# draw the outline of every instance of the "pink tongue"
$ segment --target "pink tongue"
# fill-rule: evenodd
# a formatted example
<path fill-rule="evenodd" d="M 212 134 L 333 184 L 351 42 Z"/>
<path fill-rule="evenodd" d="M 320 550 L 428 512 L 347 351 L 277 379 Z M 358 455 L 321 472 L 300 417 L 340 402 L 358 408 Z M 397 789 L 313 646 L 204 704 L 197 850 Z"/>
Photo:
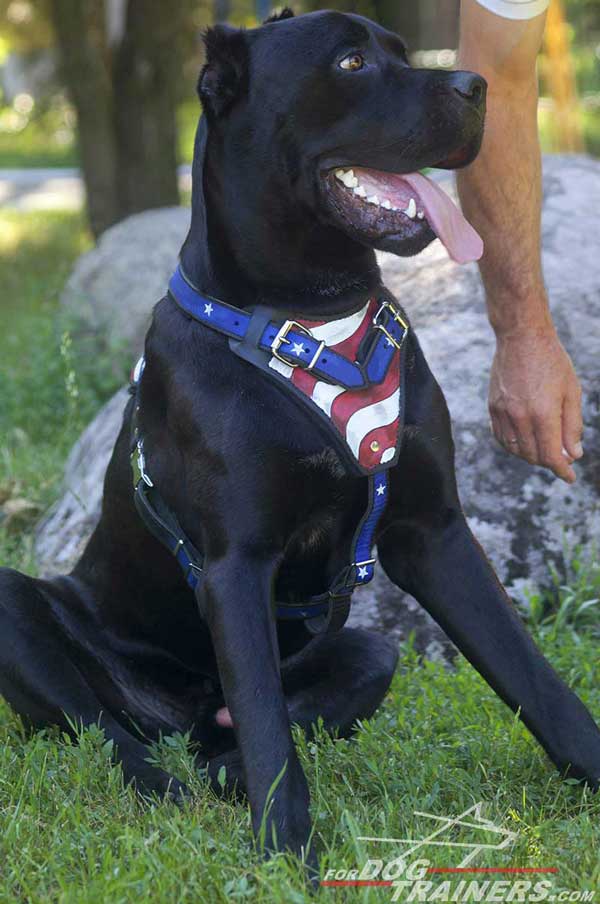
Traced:
<path fill-rule="evenodd" d="M 461 264 L 479 260 L 483 253 L 484 248 L 482 239 L 450 198 L 436 183 L 419 173 L 402 175 L 402 179 L 412 186 L 419 197 L 429 224 L 445 246 L 452 259 Z"/>

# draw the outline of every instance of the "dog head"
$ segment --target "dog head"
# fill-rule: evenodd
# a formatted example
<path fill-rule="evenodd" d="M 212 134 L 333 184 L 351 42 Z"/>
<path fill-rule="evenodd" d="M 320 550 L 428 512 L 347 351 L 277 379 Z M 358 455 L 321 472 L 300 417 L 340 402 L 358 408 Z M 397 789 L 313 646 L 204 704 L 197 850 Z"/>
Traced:
<path fill-rule="evenodd" d="M 225 203 L 237 210 L 239 229 L 257 229 L 257 220 L 268 220 L 274 229 L 285 229 L 300 221 L 327 226 L 364 245 L 406 255 L 418 253 L 438 235 L 456 261 L 476 259 L 481 253 L 481 240 L 438 186 L 418 172 L 426 167 L 459 168 L 474 160 L 482 139 L 485 110 L 486 81 L 472 72 L 412 69 L 401 38 L 363 17 L 326 10 L 296 17 L 288 10 L 259 28 L 246 31 L 218 25 L 205 35 L 207 60 L 198 85 L 210 137 L 218 144 L 218 174 L 213 171 Z"/>

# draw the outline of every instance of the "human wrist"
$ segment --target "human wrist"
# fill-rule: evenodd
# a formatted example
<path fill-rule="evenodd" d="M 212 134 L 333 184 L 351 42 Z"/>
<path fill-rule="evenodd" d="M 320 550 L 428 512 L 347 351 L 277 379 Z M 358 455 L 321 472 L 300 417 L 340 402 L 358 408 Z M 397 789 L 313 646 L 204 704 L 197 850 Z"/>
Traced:
<path fill-rule="evenodd" d="M 502 326 L 497 328 L 493 327 L 497 344 L 504 344 L 510 342 L 530 340 L 545 340 L 557 338 L 556 328 L 551 318 L 549 320 L 529 321 L 525 321 Z"/>
<path fill-rule="evenodd" d="M 489 320 L 496 337 L 497 342 L 508 341 L 518 337 L 542 337 L 555 335 L 555 329 L 545 292 L 518 298 L 513 295 L 503 300 L 497 297 L 492 299 L 488 293 L 488 312 Z"/>

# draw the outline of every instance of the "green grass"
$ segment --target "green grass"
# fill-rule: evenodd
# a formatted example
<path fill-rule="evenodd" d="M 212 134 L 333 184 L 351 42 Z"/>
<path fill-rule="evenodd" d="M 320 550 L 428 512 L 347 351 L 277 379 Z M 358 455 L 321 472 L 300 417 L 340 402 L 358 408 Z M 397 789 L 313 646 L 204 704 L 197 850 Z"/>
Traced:
<path fill-rule="evenodd" d="M 431 822 L 413 813 L 423 811 L 441 816 L 457 814 L 482 801 L 486 818 L 518 833 L 511 849 L 479 856 L 477 867 L 557 867 L 555 890 L 600 888 L 600 801 L 575 784 L 562 783 L 535 742 L 463 660 L 453 673 L 434 663 L 421 663 L 407 646 L 386 703 L 352 740 L 335 741 L 321 734 L 314 743 L 297 736 L 301 757 L 310 784 L 316 843 L 322 870 L 362 868 L 369 858 L 399 855 L 401 848 L 359 841 L 357 835 L 419 838 L 431 832 Z M 182 811 L 163 801 L 144 802 L 122 784 L 120 770 L 110 765 L 108 746 L 97 727 L 83 731 L 79 747 L 52 730 L 27 736 L 6 706 L 0 714 L 0 901 L 123 902 L 212 902 L 245 899 L 262 902 L 297 902 L 311 900 L 297 862 L 281 855 L 264 864 L 252 848 L 247 807 L 217 800 L 196 772 L 185 738 L 164 739 L 153 756 L 189 782 L 194 796 Z M 569 632 L 544 645 L 552 660 L 600 718 L 596 643 L 582 635 L 575 643 Z M 319 900 L 390 900 L 391 890 L 320 890 Z M 452 849 L 430 847 L 418 853 L 436 866 L 455 866 L 459 859 Z M 473 841 L 467 834 L 454 833 L 454 840 Z"/>
<path fill-rule="evenodd" d="M 73 342 L 72 325 L 60 309 L 59 293 L 77 255 L 91 245 L 82 215 L 70 213 L 15 213 L 0 212 L 0 283 L 2 290 L 0 314 L 0 561 L 5 565 L 30 567 L 31 528 L 36 516 L 56 497 L 66 455 L 83 427 L 102 403 L 123 381 L 127 370 L 122 356 L 91 348 L 90 339 Z M 2 506 L 8 500 L 28 505 L 14 526 L 7 528 L 2 518 Z"/>
<path fill-rule="evenodd" d="M 540 748 L 462 658 L 454 671 L 420 661 L 408 644 L 384 707 L 351 740 L 335 741 L 320 732 L 315 742 L 296 736 L 311 789 L 313 821 L 322 870 L 361 868 L 369 857 L 385 856 L 376 844 L 359 841 L 358 835 L 423 837 L 432 825 L 414 811 L 453 816 L 482 800 L 487 818 L 519 833 L 512 849 L 480 856 L 476 866 L 556 866 L 555 889 L 600 889 L 600 801 L 576 784 L 561 782 Z M 182 810 L 160 800 L 142 800 L 122 784 L 121 769 L 110 764 L 110 748 L 97 726 L 83 731 L 78 746 L 55 729 L 28 735 L 7 705 L 0 701 L 0 903 L 44 902 L 111 904 L 118 902 L 220 902 L 242 900 L 291 904 L 312 899 L 297 862 L 282 855 L 263 863 L 253 849 L 247 807 L 217 800 L 194 768 L 193 753 L 185 737 L 166 738 L 148 754 L 189 783 L 194 797 Z M 81 218 L 73 214 L 22 215 L 0 214 L 0 363 L 0 489 L 44 508 L 57 494 L 65 456 L 81 427 L 122 379 L 125 366 L 119 353 L 107 348 L 93 358 L 71 335 L 58 307 L 58 293 L 76 255 L 90 244 Z M 555 593 L 532 597 L 531 625 L 547 655 L 600 721 L 598 658 L 600 567 L 582 553 L 575 557 L 565 586 L 556 578 Z M 31 569 L 32 515 L 12 530 L 0 529 L 0 563 Z M 324 901 L 390 901 L 391 889 L 321 890 L 317 898 Z M 456 852 L 432 847 L 419 853 L 437 866 L 456 866 Z M 454 840 L 474 840 L 456 833 Z"/>

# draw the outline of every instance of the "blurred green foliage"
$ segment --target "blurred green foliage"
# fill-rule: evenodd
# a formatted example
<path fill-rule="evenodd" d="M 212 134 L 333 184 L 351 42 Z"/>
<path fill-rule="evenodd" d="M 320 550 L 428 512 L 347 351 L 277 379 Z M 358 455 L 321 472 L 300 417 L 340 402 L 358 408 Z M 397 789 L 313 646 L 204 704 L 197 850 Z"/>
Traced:
<path fill-rule="evenodd" d="M 0 94 L 0 167 L 57 166 L 72 166 L 78 163 L 75 117 L 59 86 L 54 86 L 52 94 L 30 105 L 30 99 L 21 98 L 8 105 L 3 103 Z M 581 119 L 587 150 L 600 157 L 600 0 L 565 0 L 564 5 L 571 29 L 574 65 L 581 102 Z M 47 0 L 0 0 L 0 67 L 8 52 L 38 53 L 52 44 L 52 34 L 48 25 Z M 178 113 L 180 162 L 190 162 L 193 146 L 193 137 L 199 113 L 199 106 L 193 91 L 193 83 L 200 62 L 195 56 L 181 63 L 186 86 Z M 387 22 L 394 14 L 395 1 L 391 4 L 385 0 L 298 0 L 292 3 L 297 11 L 325 7 L 351 10 Z M 256 24 L 254 0 L 230 0 L 230 20 L 234 25 L 249 26 Z M 552 150 L 550 121 L 552 112 L 542 105 L 540 112 L 540 133 L 544 150 Z M 544 61 L 542 57 L 540 68 L 542 96 L 547 92 L 544 75 Z M 212 0 L 198 0 L 203 9 L 212 4 Z"/>
<path fill-rule="evenodd" d="M 63 167 L 76 166 L 78 162 L 76 143 L 75 117 L 71 107 L 61 94 L 28 113 L 20 111 L 11 105 L 0 106 L 0 167 L 20 168 L 25 167 Z"/>

